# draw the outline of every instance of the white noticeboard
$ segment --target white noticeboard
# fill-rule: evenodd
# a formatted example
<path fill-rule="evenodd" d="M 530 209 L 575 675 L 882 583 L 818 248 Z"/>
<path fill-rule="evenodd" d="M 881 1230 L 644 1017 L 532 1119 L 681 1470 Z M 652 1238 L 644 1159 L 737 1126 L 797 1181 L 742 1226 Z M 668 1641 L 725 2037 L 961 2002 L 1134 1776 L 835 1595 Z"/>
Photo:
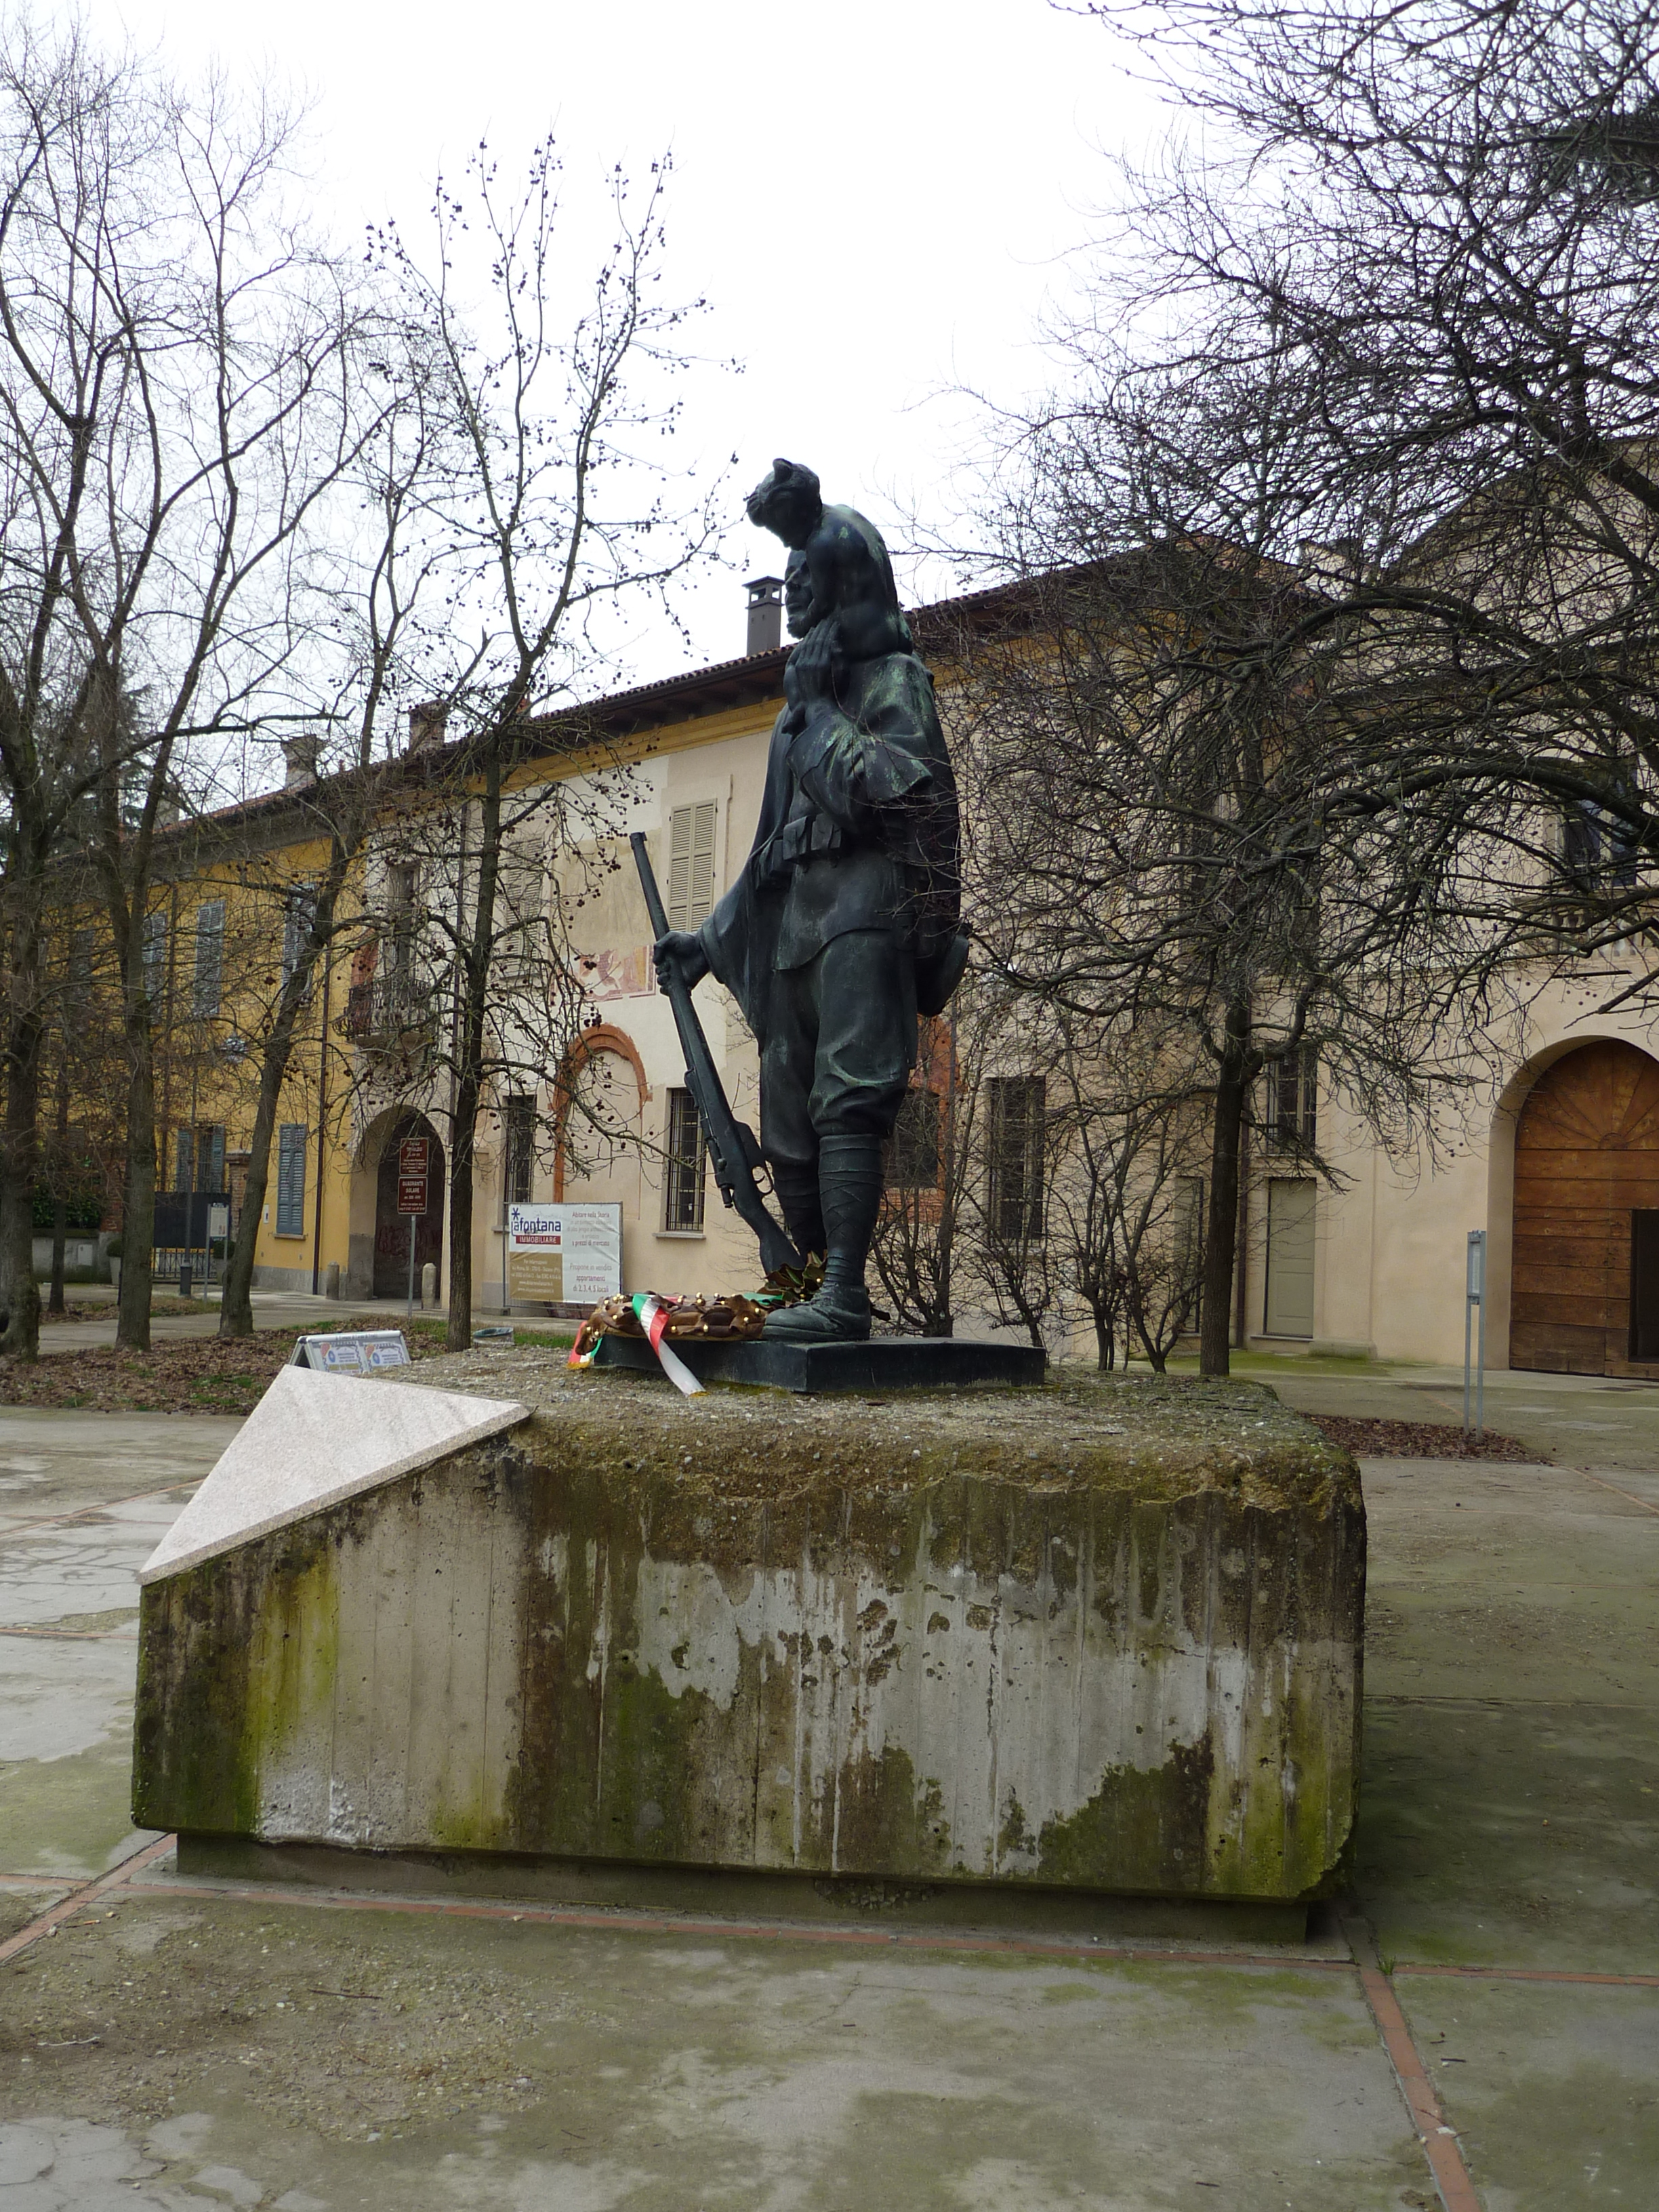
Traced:
<path fill-rule="evenodd" d="M 621 1293 L 622 1206 L 613 1202 L 568 1203 L 513 1203 L 508 1209 L 507 1236 L 508 1295 L 514 1302 L 592 1304 Z"/>
<path fill-rule="evenodd" d="M 410 1364 L 407 1345 L 400 1331 L 372 1331 L 302 1335 L 297 1341 L 289 1364 L 327 1372 L 372 1374 L 387 1367 Z"/>

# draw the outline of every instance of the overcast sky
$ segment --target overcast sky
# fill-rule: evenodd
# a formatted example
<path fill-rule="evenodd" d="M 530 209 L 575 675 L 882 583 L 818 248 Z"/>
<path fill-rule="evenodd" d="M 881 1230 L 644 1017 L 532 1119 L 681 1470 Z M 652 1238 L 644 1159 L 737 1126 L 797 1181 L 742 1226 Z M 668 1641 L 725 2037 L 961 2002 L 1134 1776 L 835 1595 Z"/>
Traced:
<path fill-rule="evenodd" d="M 235 9 L 222 0 L 86 0 L 91 23 L 106 36 L 125 31 L 186 74 L 215 56 L 236 75 L 267 64 L 313 95 L 319 185 L 343 229 L 392 213 L 417 241 L 438 166 L 456 169 L 482 137 L 510 168 L 541 133 L 556 129 L 577 194 L 617 160 L 639 167 L 672 146 L 671 283 L 710 302 L 696 337 L 699 351 L 744 364 L 742 376 L 703 373 L 690 386 L 682 459 L 706 477 L 737 456 L 728 571 L 711 566 L 684 597 L 691 650 L 662 628 L 639 634 L 628 654 L 637 681 L 744 650 L 742 575 L 777 568 L 782 549 L 741 520 L 741 495 L 780 452 L 815 466 L 829 498 L 856 504 L 888 528 L 895 500 L 942 506 L 967 428 L 962 404 L 939 396 L 965 384 L 1010 399 L 1044 381 L 1036 328 L 1110 181 L 1098 149 L 1145 138 L 1151 111 L 1115 45 L 1097 23 L 1033 0 L 848 0 L 808 9 L 641 0 L 508 5 L 507 0 L 300 0 Z M 912 591 L 945 581 L 911 573 Z"/>

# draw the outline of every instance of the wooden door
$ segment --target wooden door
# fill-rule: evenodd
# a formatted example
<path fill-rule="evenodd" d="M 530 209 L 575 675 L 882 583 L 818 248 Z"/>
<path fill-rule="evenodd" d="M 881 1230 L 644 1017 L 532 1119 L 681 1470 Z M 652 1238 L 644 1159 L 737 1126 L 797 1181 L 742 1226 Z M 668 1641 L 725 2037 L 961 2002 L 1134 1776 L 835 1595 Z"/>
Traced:
<path fill-rule="evenodd" d="M 1632 1045 L 1602 1041 L 1571 1052 L 1545 1072 L 1525 1102 L 1516 1133 L 1510 1348 L 1511 1367 L 1583 1373 L 1623 1373 L 1650 1364 L 1635 1354 L 1652 1334 L 1633 1306 L 1632 1247 L 1642 1231 L 1634 1217 L 1659 1207 L 1659 1064 Z"/>
<path fill-rule="evenodd" d="M 1312 1179 L 1273 1178 L 1267 1182 L 1268 1226 L 1265 1333 L 1269 1335 L 1308 1339 L 1313 1334 L 1315 1241 L 1317 1187 Z"/>

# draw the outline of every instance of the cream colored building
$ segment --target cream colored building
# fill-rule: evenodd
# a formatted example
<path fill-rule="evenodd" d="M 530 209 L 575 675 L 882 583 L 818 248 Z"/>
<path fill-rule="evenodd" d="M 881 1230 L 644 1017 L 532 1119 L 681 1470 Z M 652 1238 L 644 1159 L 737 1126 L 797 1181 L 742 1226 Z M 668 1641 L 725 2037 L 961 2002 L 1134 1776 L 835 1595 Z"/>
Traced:
<path fill-rule="evenodd" d="M 1488 1087 L 1445 1102 L 1435 1155 L 1394 1158 L 1317 1086 L 1287 1109 L 1312 1114 L 1337 1183 L 1319 1183 L 1259 1138 L 1249 1167 L 1232 1333 L 1238 1344 L 1281 1352 L 1323 1351 L 1430 1363 L 1462 1358 L 1468 1232 L 1486 1232 L 1487 1364 L 1659 1376 L 1659 1071 L 1650 1025 L 1638 1011 L 1597 1016 L 1626 979 L 1615 964 L 1601 960 L 1547 985 L 1487 1043 L 1497 1073 Z M 671 1167 L 682 1063 L 668 1006 L 653 986 L 645 912 L 630 867 L 616 874 L 586 922 L 596 1055 L 608 1055 L 621 1140 L 608 1157 L 556 1178 L 559 1194 L 617 1198 L 623 1203 L 629 1286 L 703 1292 L 742 1286 L 754 1275 L 752 1240 L 708 1188 L 695 1228 Z M 630 824 L 647 830 L 665 885 L 676 847 L 699 861 L 674 921 L 693 927 L 743 864 L 757 820 L 778 675 L 768 659 L 710 672 L 674 696 L 686 719 L 653 732 L 638 769 Z M 697 996 L 740 1115 L 757 1118 L 756 1050 L 729 996 L 709 981 Z M 1050 1341 L 1086 1357 L 1090 1340 L 1076 1316 Z M 748 677 L 752 696 L 725 704 L 720 689 Z"/>
<path fill-rule="evenodd" d="M 1468 1233 L 1486 1231 L 1488 1364 L 1659 1376 L 1659 1060 L 1641 1012 L 1596 1013 L 1626 979 L 1604 960 L 1552 984 L 1490 1044 L 1497 1073 L 1487 1091 L 1446 1105 L 1437 1156 L 1393 1160 L 1314 1083 L 1280 1111 L 1316 1118 L 1318 1143 L 1338 1179 L 1326 1186 L 1259 1137 L 1249 1162 L 1232 1333 L 1239 1344 L 1441 1363 L 1462 1359 Z M 624 1286 L 675 1293 L 752 1288 L 757 1273 L 753 1240 L 694 1164 L 681 1048 L 650 963 L 651 930 L 626 840 L 644 830 L 674 925 L 695 927 L 744 863 L 758 816 L 770 729 L 782 698 L 775 603 L 765 594 L 744 657 L 599 701 L 590 713 L 596 748 L 579 757 L 550 725 L 547 750 L 517 772 L 520 790 L 604 778 L 611 798 L 604 836 L 553 861 L 546 896 L 565 900 L 584 1006 L 574 1050 L 519 1093 L 493 1099 L 478 1133 L 473 1261 L 475 1305 L 503 1303 L 506 1208 L 512 1199 L 617 1200 L 623 1206 Z M 452 1136 L 442 1079 L 368 1066 L 386 977 L 362 978 L 349 944 L 334 955 L 307 1014 L 280 1118 L 255 1283 L 366 1297 L 402 1296 L 410 1225 L 396 1212 L 398 1139 L 424 1133 L 432 1149 L 432 1197 L 416 1249 L 445 1285 Z M 273 939 L 269 957 L 228 947 L 224 1003 L 201 1021 L 196 1066 L 220 1070 L 211 1085 L 162 1072 L 163 1178 L 180 1162 L 221 1164 L 233 1194 L 252 1106 L 243 1060 L 222 1048 L 244 1018 L 231 976 L 270 969 L 292 899 L 320 865 L 301 787 L 232 811 L 185 848 L 166 896 L 182 993 L 200 994 L 202 921 L 234 908 Z M 711 1044 L 739 1117 L 758 1124 L 758 1057 L 733 1001 L 710 980 L 696 994 Z M 384 859 L 372 848 L 352 896 L 368 918 L 387 906 Z M 1053 1347 L 1091 1355 L 1084 1316 L 1054 1324 Z M 213 838 L 240 839 L 237 877 L 227 892 Z M 260 892 L 252 896 L 246 853 L 257 833 Z"/>
<path fill-rule="evenodd" d="M 1629 978 L 1620 967 L 1601 961 L 1540 989 L 1525 1019 L 1496 1041 L 1497 1077 L 1446 1113 L 1443 1158 L 1390 1159 L 1365 1132 L 1321 1099 L 1319 1139 L 1345 1187 L 1321 1188 L 1261 1152 L 1253 1162 L 1238 1296 L 1243 1340 L 1265 1348 L 1324 1350 L 1430 1363 L 1462 1359 L 1468 1232 L 1486 1232 L 1486 1355 L 1489 1366 L 1659 1376 L 1659 1065 L 1651 1024 L 1635 1012 L 1597 1012 Z"/>

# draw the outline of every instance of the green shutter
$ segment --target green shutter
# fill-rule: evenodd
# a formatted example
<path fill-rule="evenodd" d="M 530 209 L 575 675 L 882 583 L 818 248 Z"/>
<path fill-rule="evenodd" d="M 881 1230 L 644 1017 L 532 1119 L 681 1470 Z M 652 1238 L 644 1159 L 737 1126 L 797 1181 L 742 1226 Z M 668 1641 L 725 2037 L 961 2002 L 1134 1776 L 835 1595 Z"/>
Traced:
<path fill-rule="evenodd" d="M 193 1012 L 198 1018 L 215 1017 L 220 1011 L 222 970 L 225 917 L 225 902 L 219 900 L 205 902 L 198 911 L 196 918 L 195 969 L 193 991 Z"/>
<path fill-rule="evenodd" d="M 301 1236 L 304 1232 L 304 1207 L 307 1129 L 305 1124 L 283 1124 L 279 1131 L 276 1231 L 280 1236 Z"/>

